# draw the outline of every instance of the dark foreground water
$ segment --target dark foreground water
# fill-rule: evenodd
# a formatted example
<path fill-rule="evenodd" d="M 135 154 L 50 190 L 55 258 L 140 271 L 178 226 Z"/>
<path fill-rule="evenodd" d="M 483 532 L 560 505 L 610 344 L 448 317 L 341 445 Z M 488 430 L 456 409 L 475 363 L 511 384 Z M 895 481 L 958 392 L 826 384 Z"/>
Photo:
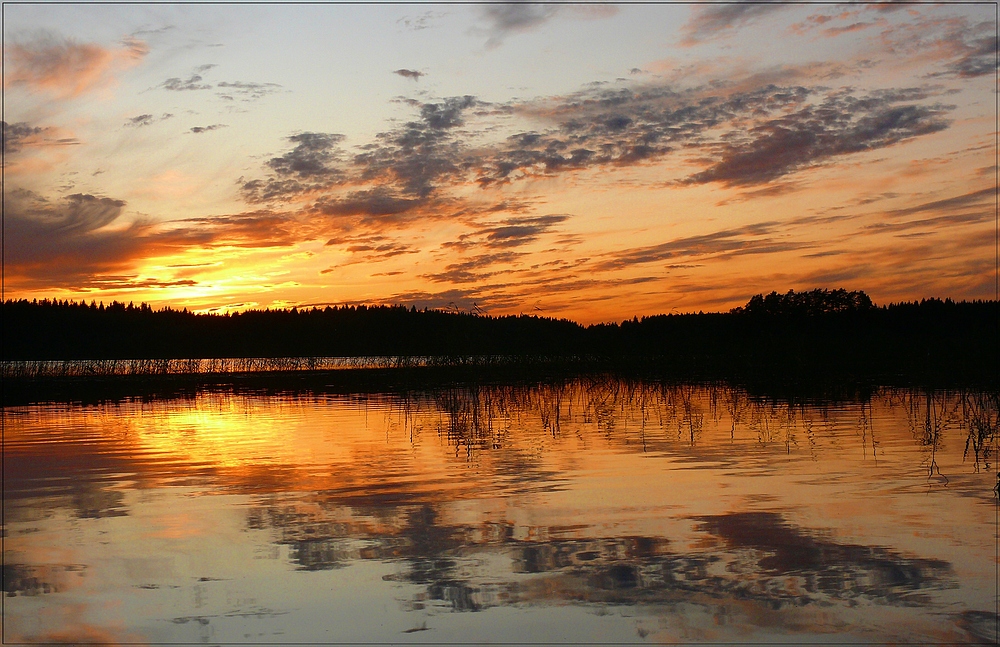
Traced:
<path fill-rule="evenodd" d="M 10 642 L 244 643 L 405 642 L 995 642 L 996 568 L 995 448 L 998 413 L 996 393 L 883 390 L 859 401 L 772 402 L 726 386 L 671 385 L 589 378 L 554 385 L 465 387 L 410 394 L 259 395 L 207 389 L 192 397 L 85 406 L 56 404 L 10 407 L 4 411 L 4 640 Z"/>

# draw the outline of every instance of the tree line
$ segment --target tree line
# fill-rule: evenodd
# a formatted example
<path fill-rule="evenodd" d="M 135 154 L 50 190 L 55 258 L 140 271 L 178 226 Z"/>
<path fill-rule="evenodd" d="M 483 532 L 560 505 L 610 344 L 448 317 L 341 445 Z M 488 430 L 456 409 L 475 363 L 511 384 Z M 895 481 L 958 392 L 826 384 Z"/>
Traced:
<path fill-rule="evenodd" d="M 876 306 L 864 292 L 839 289 L 754 295 L 745 305 L 727 312 L 657 315 L 585 327 L 573 321 L 532 315 L 498 316 L 388 305 L 252 310 L 222 314 L 200 314 L 169 308 L 155 310 L 146 304 L 103 304 L 53 300 L 7 300 L 2 311 L 3 360 L 339 356 L 446 356 L 497 355 L 539 358 L 573 358 L 658 367 L 690 376 L 785 371 L 804 376 L 818 371 L 932 376 L 942 374 L 996 380 L 1000 312 L 997 301 L 962 301 L 933 299 Z"/>

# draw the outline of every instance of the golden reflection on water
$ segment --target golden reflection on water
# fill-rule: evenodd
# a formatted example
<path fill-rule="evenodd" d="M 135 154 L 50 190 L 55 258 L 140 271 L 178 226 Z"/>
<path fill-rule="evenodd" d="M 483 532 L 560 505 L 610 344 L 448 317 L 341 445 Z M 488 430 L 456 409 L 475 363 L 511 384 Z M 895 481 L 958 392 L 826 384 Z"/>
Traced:
<path fill-rule="evenodd" d="M 832 635 L 862 641 L 994 641 L 994 518 L 993 479 L 998 409 L 996 393 L 881 390 L 862 401 L 772 402 L 726 386 L 673 385 L 583 378 L 565 384 L 470 386 L 409 394 L 257 394 L 205 390 L 188 399 L 132 400 L 95 406 L 43 405 L 5 410 L 5 638 L 24 641 L 287 642 L 550 640 L 622 642 L 827 639 Z"/>

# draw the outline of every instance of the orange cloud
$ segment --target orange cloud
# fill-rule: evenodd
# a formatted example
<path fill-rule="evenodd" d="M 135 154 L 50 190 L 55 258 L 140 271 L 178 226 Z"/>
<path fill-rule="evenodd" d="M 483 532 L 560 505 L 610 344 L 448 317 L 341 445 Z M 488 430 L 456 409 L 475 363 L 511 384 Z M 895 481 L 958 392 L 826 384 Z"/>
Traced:
<path fill-rule="evenodd" d="M 109 48 L 93 43 L 82 43 L 49 35 L 45 35 L 29 42 L 22 42 L 9 45 L 5 52 L 5 88 L 21 85 L 48 92 L 59 98 L 73 98 L 111 83 L 114 73 L 138 63 L 148 52 L 148 47 L 141 41 L 133 39 L 124 39 L 118 48 Z"/>

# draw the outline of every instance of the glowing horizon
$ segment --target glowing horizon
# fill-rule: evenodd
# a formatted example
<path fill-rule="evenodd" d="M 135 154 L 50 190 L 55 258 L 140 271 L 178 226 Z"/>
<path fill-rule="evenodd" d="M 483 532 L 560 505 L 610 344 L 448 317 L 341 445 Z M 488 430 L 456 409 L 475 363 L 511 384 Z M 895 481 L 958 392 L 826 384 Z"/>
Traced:
<path fill-rule="evenodd" d="M 138 303 L 204 312 L 367 303 L 543 315 L 587 324 L 671 312 L 726 311 L 756 294 L 820 288 L 863 290 L 878 304 L 931 298 L 995 299 L 996 239 L 996 19 L 993 5 L 563 5 L 529 4 L 415 5 L 4 5 L 4 297 Z"/>

